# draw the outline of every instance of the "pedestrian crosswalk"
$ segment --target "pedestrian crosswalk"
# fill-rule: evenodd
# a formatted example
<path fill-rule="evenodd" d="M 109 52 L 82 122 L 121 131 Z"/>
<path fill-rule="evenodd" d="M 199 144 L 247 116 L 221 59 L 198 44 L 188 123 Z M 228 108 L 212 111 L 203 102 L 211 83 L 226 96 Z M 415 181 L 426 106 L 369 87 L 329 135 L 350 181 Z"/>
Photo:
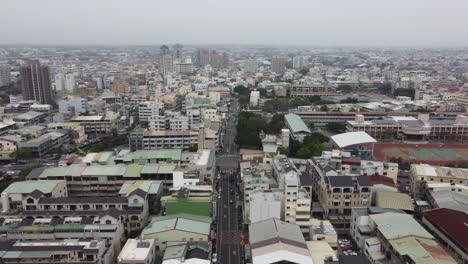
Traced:
<path fill-rule="evenodd" d="M 241 232 L 239 231 L 222 231 L 220 240 L 221 244 L 239 244 L 241 240 L 240 238 L 241 236 Z"/>

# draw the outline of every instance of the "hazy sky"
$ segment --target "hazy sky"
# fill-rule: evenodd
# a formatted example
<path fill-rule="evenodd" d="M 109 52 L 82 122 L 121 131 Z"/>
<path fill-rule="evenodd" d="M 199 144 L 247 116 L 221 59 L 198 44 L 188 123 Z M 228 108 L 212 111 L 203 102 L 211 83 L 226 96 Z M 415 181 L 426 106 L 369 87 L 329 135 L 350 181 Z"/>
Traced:
<path fill-rule="evenodd" d="M 468 0 L 229 0 L 54 0 L 0 0 L 0 44 L 70 44 L 157 45 L 163 43 L 204 44 L 331 45 L 343 46 L 468 46 Z"/>

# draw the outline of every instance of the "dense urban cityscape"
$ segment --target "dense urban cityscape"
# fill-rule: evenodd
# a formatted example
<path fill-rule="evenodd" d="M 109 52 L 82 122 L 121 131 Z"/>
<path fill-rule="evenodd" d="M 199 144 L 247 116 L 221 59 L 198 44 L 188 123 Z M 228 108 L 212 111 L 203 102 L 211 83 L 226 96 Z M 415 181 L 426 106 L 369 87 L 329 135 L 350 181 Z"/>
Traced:
<path fill-rule="evenodd" d="M 361 47 L 265 44 L 261 45 L 199 45 L 180 43 L 145 45 L 62 45 L 3 44 L 0 40 L 0 263 L 165 264 L 264 264 L 285 263 L 308 264 L 391 264 L 402 263 L 431 264 L 468 263 L 468 47 Z"/>

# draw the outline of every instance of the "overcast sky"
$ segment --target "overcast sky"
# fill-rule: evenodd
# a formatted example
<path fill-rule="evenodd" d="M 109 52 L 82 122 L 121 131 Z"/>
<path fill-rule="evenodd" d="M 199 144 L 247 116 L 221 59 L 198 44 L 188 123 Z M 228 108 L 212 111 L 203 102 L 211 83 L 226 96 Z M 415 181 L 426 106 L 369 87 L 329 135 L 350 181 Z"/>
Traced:
<path fill-rule="evenodd" d="M 468 46 L 468 0 L 229 0 L 34 0 L 1 0 L 0 5 L 0 44 L 35 44 L 58 45 L 64 44 L 157 45 L 164 43 L 202 44 L 243 44 L 335 46 Z"/>

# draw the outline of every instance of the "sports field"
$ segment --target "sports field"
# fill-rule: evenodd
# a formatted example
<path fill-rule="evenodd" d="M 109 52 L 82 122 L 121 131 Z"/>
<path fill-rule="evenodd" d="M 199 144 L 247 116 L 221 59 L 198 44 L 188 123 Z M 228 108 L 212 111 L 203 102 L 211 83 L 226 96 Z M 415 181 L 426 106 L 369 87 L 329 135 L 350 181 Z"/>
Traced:
<path fill-rule="evenodd" d="M 396 158 L 401 157 L 404 162 L 415 163 L 426 163 L 436 165 L 456 164 L 468 161 L 468 145 L 464 144 L 457 145 L 439 144 L 374 144 L 374 157 L 378 160 L 390 161 L 392 157 Z"/>

